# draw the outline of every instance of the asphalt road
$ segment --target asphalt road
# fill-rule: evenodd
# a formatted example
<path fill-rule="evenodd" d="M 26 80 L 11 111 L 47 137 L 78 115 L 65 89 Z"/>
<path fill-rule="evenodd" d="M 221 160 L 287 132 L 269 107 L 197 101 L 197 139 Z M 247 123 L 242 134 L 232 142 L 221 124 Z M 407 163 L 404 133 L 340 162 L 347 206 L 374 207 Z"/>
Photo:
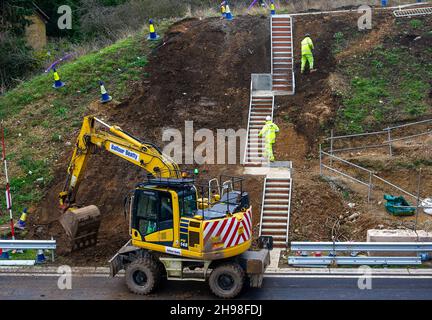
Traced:
<path fill-rule="evenodd" d="M 294 277 L 275 276 L 266 277 L 262 289 L 249 289 L 238 298 L 250 300 L 267 300 L 288 299 L 292 300 L 339 299 L 345 300 L 366 299 L 408 300 L 415 299 L 432 299 L 432 277 L 414 278 L 393 277 L 372 279 L 372 290 L 360 290 L 357 285 L 358 279 L 351 277 L 311 277 L 298 275 Z M 214 299 L 206 283 L 174 281 L 166 282 L 160 288 L 157 293 L 143 297 L 129 293 L 122 277 L 110 278 L 101 275 L 95 276 L 82 276 L 72 277 L 72 290 L 60 290 L 57 285 L 58 277 L 51 275 L 0 275 L 0 300 L 17 299 L 69 299 L 100 300 L 113 299 L 117 300 L 132 299 Z"/>

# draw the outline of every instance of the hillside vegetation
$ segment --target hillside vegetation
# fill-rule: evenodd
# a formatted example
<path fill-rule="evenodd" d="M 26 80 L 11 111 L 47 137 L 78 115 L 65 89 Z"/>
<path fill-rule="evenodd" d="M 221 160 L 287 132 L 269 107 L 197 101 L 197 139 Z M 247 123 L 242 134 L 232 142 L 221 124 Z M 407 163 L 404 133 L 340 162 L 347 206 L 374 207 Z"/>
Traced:
<path fill-rule="evenodd" d="M 99 80 L 105 81 L 107 90 L 115 99 L 114 103 L 118 103 L 133 93 L 134 85 L 149 76 L 143 71 L 148 62 L 147 56 L 158 43 L 146 41 L 147 32 L 143 31 L 137 35 L 129 37 L 99 51 L 82 56 L 73 61 L 60 66 L 58 71 L 66 86 L 58 90 L 52 89 L 53 79 L 52 73 L 44 74 L 35 77 L 0 97 L 0 117 L 4 122 L 7 153 L 15 211 L 19 211 L 40 201 L 46 188 L 52 180 L 53 168 L 60 155 L 66 150 L 70 150 L 70 138 L 80 128 L 83 115 L 90 113 L 98 113 L 99 108 L 110 108 L 97 103 L 100 97 Z M 162 34 L 172 21 L 164 21 L 158 28 L 158 32 Z"/>

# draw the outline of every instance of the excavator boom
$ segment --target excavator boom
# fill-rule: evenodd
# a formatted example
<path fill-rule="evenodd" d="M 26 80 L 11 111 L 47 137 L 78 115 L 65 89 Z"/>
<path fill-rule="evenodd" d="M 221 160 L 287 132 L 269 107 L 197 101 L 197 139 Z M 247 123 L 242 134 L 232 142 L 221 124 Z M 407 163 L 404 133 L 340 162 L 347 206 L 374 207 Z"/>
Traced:
<path fill-rule="evenodd" d="M 96 117 L 90 116 L 84 118 L 83 122 L 67 172 L 67 179 L 63 190 L 59 195 L 60 207 L 64 214 L 60 217 L 60 222 L 71 240 L 72 246 L 72 250 L 95 245 L 100 224 L 100 212 L 96 206 L 90 206 L 79 209 L 75 207 L 76 195 L 83 177 L 89 157 L 96 148 L 101 148 L 133 164 L 142 168 L 152 176 L 156 178 L 181 178 L 181 173 L 179 167 L 173 160 L 163 154 L 158 147 L 150 143 L 141 142 L 139 139 L 124 131 L 119 126 L 111 126 Z M 96 127 L 97 124 L 101 125 L 105 130 Z"/>

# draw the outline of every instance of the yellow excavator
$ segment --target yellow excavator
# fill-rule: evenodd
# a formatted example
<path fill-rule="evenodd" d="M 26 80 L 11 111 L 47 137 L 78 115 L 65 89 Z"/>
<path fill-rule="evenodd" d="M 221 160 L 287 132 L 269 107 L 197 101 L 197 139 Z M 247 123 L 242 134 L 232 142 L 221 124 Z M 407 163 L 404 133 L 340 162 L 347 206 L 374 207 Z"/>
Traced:
<path fill-rule="evenodd" d="M 269 252 L 272 248 L 272 237 L 259 237 L 257 243 L 258 250 L 250 250 L 253 237 L 252 208 L 249 203 L 249 194 L 243 191 L 243 179 L 238 177 L 222 176 L 218 179 L 212 179 L 202 186 L 197 186 L 194 179 L 185 172 L 181 172 L 178 165 L 153 144 L 144 142 L 116 126 L 111 126 L 93 116 L 89 116 L 84 119 L 69 166 L 65 187 L 59 195 L 61 209 L 64 213 L 59 220 L 71 240 L 73 250 L 96 245 L 101 216 L 99 209 L 93 205 L 81 208 L 76 207 L 76 196 L 89 157 L 96 148 L 102 148 L 145 170 L 148 174 L 147 180 L 139 182 L 125 199 L 125 211 L 129 221 L 129 230 L 131 238 L 115 255 L 110 261 L 111 276 L 115 276 L 120 270 L 126 269 L 126 283 L 130 290 L 137 294 L 148 294 L 154 291 L 161 279 L 189 280 L 208 281 L 210 288 L 215 295 L 222 298 L 232 298 L 238 296 L 247 278 L 252 287 L 260 287 L 263 279 L 263 274 L 269 263 Z"/>

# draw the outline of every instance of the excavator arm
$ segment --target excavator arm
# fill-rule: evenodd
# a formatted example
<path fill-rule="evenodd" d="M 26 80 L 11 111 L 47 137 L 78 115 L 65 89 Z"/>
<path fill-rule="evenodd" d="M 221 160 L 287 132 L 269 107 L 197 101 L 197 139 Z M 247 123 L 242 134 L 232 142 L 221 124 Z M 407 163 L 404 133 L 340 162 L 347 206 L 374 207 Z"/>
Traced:
<path fill-rule="evenodd" d="M 95 148 L 100 148 L 120 157 L 129 162 L 144 169 L 155 178 L 180 178 L 181 174 L 178 165 L 171 159 L 163 154 L 159 148 L 150 143 L 144 143 L 130 134 L 124 131 L 119 126 L 111 126 L 96 117 L 89 116 L 84 118 L 82 126 L 67 172 L 67 179 L 63 190 L 59 195 L 61 208 L 65 210 L 76 201 L 76 195 L 86 167 L 89 157 Z M 109 131 L 99 130 L 96 126 L 97 122 Z"/>
<path fill-rule="evenodd" d="M 83 178 L 86 166 L 90 156 L 96 148 L 103 149 L 133 164 L 142 168 L 155 178 L 181 178 L 181 173 L 177 164 L 171 159 L 163 154 L 159 148 L 150 143 L 144 143 L 137 138 L 126 132 L 117 126 L 111 126 L 96 117 L 89 116 L 84 118 L 83 122 L 67 172 L 67 178 L 63 189 L 59 194 L 60 209 L 62 210 L 63 214 L 59 220 L 71 240 L 72 250 L 88 247 L 96 244 L 98 231 L 101 221 L 99 209 L 93 205 L 81 208 L 75 207 L 76 197 L 80 184 Z M 106 130 L 101 130 L 97 124 Z"/>

